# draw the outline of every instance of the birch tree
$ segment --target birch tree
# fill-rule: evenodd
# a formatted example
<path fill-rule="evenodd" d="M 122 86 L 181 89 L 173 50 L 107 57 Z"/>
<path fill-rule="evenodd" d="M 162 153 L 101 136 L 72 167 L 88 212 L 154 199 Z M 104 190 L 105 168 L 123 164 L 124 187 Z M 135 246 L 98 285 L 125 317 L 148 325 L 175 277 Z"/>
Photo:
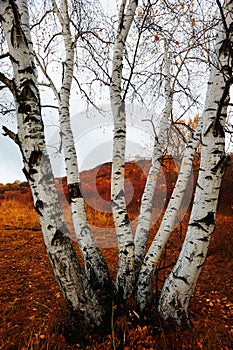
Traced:
<path fill-rule="evenodd" d="M 125 145 L 126 147 L 126 121 L 125 102 L 121 95 L 122 90 L 121 85 L 123 54 L 125 44 L 134 16 L 138 2 L 134 0 L 130 1 L 127 7 L 127 1 L 123 0 L 119 12 L 119 23 L 118 32 L 115 40 L 113 56 L 112 79 L 110 89 L 110 97 L 114 123 L 114 136 L 113 153 L 112 172 L 111 187 L 112 209 L 118 244 L 118 269 L 116 282 L 116 286 L 119 296 L 125 299 L 132 295 L 134 287 L 134 241 L 126 207 L 124 185 Z"/>
<path fill-rule="evenodd" d="M 192 173 L 193 161 L 200 142 L 201 122 L 198 127 L 198 128 L 189 142 L 185 150 L 176 184 L 163 217 L 162 221 L 154 239 L 150 246 L 142 264 L 141 267 L 137 284 L 137 299 L 140 310 L 144 310 L 151 302 L 152 298 L 152 287 L 153 275 L 157 267 L 166 244 L 177 223 L 177 216 L 182 204 L 183 199 L 189 179 Z"/>
<path fill-rule="evenodd" d="M 206 257 L 209 243 L 215 226 L 215 218 L 221 181 L 224 171 L 226 158 L 225 153 L 225 135 L 224 131 L 227 112 L 227 108 L 229 101 L 229 86 L 231 79 L 232 55 L 232 14 L 233 6 L 231 2 L 225 1 L 222 10 L 222 19 L 219 24 L 218 29 L 218 35 L 216 40 L 215 59 L 211 68 L 204 112 L 203 117 L 202 146 L 200 168 L 193 206 L 186 237 L 179 257 L 171 273 L 165 283 L 161 294 L 159 308 L 160 313 L 165 320 L 172 319 L 178 324 L 186 323 L 188 319 L 188 306 Z"/>
<path fill-rule="evenodd" d="M 164 42 L 165 80 L 165 94 L 166 104 L 162 116 L 160 123 L 160 127 L 158 135 L 155 135 L 155 140 L 151 166 L 148 175 L 146 184 L 141 202 L 140 213 L 136 232 L 135 237 L 135 267 L 137 275 L 140 267 L 144 258 L 147 246 L 148 240 L 148 236 L 150 227 L 151 217 L 153 207 L 152 206 L 155 188 L 161 165 L 162 158 L 163 154 L 164 154 L 167 136 L 167 133 L 171 124 L 169 119 L 172 109 L 173 99 L 171 87 L 171 81 L 170 60 L 167 42 L 164 38 Z"/>
<path fill-rule="evenodd" d="M 37 73 L 34 61 L 33 50 L 29 27 L 28 2 L 23 0 L 16 3 L 13 1 L 2 1 L 0 7 L 1 22 L 7 42 L 8 50 L 13 72 L 13 79 L 8 79 L 5 75 L 2 79 L 12 93 L 15 101 L 18 127 L 18 133 L 14 134 L 5 127 L 4 132 L 13 139 L 19 147 L 22 154 L 24 165 L 23 171 L 30 185 L 33 197 L 35 210 L 37 211 L 44 238 L 45 243 L 54 274 L 71 311 L 76 312 L 78 311 L 84 314 L 83 323 L 89 325 L 100 324 L 104 314 L 104 310 L 100 306 L 99 302 L 93 291 L 91 286 L 81 268 L 70 241 L 70 236 L 61 210 L 57 191 L 55 185 L 51 167 L 45 144 L 43 124 L 41 113 L 40 98 L 37 79 Z"/>
<path fill-rule="evenodd" d="M 80 181 L 78 162 L 70 118 L 70 100 L 72 84 L 74 76 L 75 56 L 75 46 L 81 34 L 76 30 L 72 36 L 70 8 L 69 3 L 65 0 L 61 1 L 59 7 L 55 0 L 52 0 L 53 11 L 57 16 L 61 29 L 66 55 L 63 64 L 63 76 L 60 91 L 56 88 L 55 84 L 46 69 L 38 59 L 38 61 L 48 83 L 52 89 L 58 102 L 59 112 L 60 131 L 61 141 L 61 147 L 63 151 L 66 169 L 68 189 L 74 227 L 79 245 L 84 258 L 84 261 L 88 278 L 96 289 L 110 290 L 110 280 L 107 266 L 97 246 L 90 228 L 87 221 Z M 78 17 L 77 21 L 81 20 Z"/>
<path fill-rule="evenodd" d="M 128 300 L 135 297 L 139 310 L 144 311 L 153 301 L 152 286 L 154 272 L 158 264 L 167 241 L 175 227 L 177 216 L 192 168 L 192 161 L 199 144 L 201 144 L 201 164 L 192 212 L 184 244 L 176 264 L 164 285 L 160 298 L 159 311 L 164 320 L 172 319 L 178 324 L 188 321 L 188 306 L 205 259 L 210 238 L 213 231 L 219 191 L 225 163 L 224 140 L 224 127 L 231 83 L 232 27 L 232 3 L 225 1 L 222 8 L 217 0 L 219 7 L 218 15 L 210 20 L 196 25 L 194 6 L 198 16 L 205 12 L 204 8 L 192 1 L 179 4 L 175 2 L 146 1 L 139 4 L 136 0 L 121 0 L 116 32 L 113 28 L 114 44 L 108 36 L 101 39 L 104 46 L 108 45 L 106 58 L 100 56 L 96 42 L 97 34 L 89 28 L 79 26 L 85 16 L 80 15 L 83 2 L 65 0 L 48 2 L 49 8 L 32 28 L 39 28 L 50 14 L 57 31 L 43 44 L 46 58 L 34 53 L 33 40 L 40 40 L 31 34 L 28 2 L 24 0 L 3 0 L 0 5 L 0 16 L 2 32 L 1 61 L 8 64 L 9 70 L 1 68 L 0 79 L 2 88 L 7 88 L 12 95 L 16 111 L 18 132 L 3 128 L 5 135 L 10 137 L 20 149 L 24 165 L 23 170 L 32 191 L 34 206 L 37 211 L 46 247 L 55 277 L 71 312 L 80 318 L 86 329 L 110 323 L 109 313 L 111 302 L 126 305 Z M 87 220 L 81 188 L 77 155 L 70 120 L 70 99 L 74 82 L 89 102 L 93 102 L 84 88 L 85 84 L 92 87 L 96 80 L 110 88 L 110 100 L 114 126 L 111 189 L 112 209 L 118 246 L 118 265 L 114 292 L 106 263 L 97 246 Z M 126 103 L 134 98 L 158 111 L 160 130 L 153 135 L 155 139 L 151 165 L 142 199 L 137 229 L 134 238 L 127 211 L 124 186 L 125 150 L 127 134 L 126 119 Z M 186 147 L 177 182 L 159 229 L 147 252 L 148 236 L 150 227 L 154 192 L 163 154 L 167 151 L 166 143 L 172 123 L 193 110 L 202 100 L 194 80 L 200 65 L 206 68 L 209 61 L 211 66 L 204 111 L 198 127 Z M 72 217 L 80 248 L 84 256 L 85 269 L 81 268 L 70 239 L 70 234 L 63 216 L 46 147 L 40 95 L 36 64 L 40 73 L 44 76 L 44 83 L 52 89 L 57 100 L 61 141 L 65 161 Z M 56 59 L 60 65 L 58 70 L 61 74 L 60 86 L 56 86 L 46 67 L 47 51 L 54 53 L 52 43 L 58 37 L 62 39 L 54 47 L 61 50 Z M 89 72 L 85 77 L 88 82 L 79 79 L 78 42 L 89 58 L 81 68 Z M 218 21 L 216 45 L 212 44 L 212 29 Z M 91 41 L 87 34 L 91 34 L 96 40 Z M 112 307 L 112 319 L 116 307 Z M 182 28 L 186 22 L 189 27 Z"/>

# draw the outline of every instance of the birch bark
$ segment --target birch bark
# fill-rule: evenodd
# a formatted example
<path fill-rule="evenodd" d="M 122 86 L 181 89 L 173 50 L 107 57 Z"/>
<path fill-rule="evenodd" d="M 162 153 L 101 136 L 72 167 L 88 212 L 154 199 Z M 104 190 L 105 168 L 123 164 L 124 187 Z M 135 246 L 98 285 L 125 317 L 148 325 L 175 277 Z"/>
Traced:
<path fill-rule="evenodd" d="M 68 4 L 67 0 L 61 0 L 59 9 L 56 1 L 52 0 L 52 4 L 60 22 L 62 29 L 62 33 L 64 40 L 66 58 L 65 59 L 62 85 L 60 92 L 57 96 L 59 101 L 59 111 L 60 127 L 61 143 L 64 155 L 69 194 L 69 198 L 71 203 L 72 218 L 75 231 L 80 248 L 83 255 L 87 275 L 93 287 L 98 290 L 99 288 L 111 291 L 111 284 L 107 266 L 97 246 L 87 220 L 84 204 L 84 200 L 80 188 L 80 181 L 78 163 L 74 139 L 70 119 L 70 107 L 69 109 L 71 90 L 74 71 L 75 48 L 75 44 L 72 39 L 72 35 L 70 29 L 70 20 Z"/>
<path fill-rule="evenodd" d="M 171 82 L 170 61 L 167 44 L 164 38 L 164 49 L 165 71 L 165 99 L 166 103 L 160 123 L 160 129 L 158 135 L 155 135 L 155 139 L 151 166 L 147 178 L 146 184 L 142 198 L 138 223 L 134 240 L 135 244 L 135 271 L 136 277 L 138 277 L 139 271 L 146 253 L 147 244 L 151 218 L 154 193 L 159 173 L 161 166 L 161 161 L 162 157 L 166 144 L 166 134 L 170 126 L 169 117 L 172 110 L 173 100 L 171 88 Z"/>
<path fill-rule="evenodd" d="M 68 304 L 71 310 L 81 312 L 83 319 L 83 323 L 90 326 L 100 324 L 104 315 L 104 311 L 100 306 L 98 301 L 87 279 L 80 266 L 72 246 L 68 230 L 63 217 L 55 185 L 50 162 L 45 145 L 43 121 L 41 115 L 40 99 L 37 80 L 37 73 L 34 61 L 32 44 L 29 27 L 29 22 L 28 5 L 26 0 L 8 0 L 0 2 L 0 17 L 7 43 L 14 74 L 14 93 L 17 115 L 18 129 L 17 142 L 20 148 L 24 164 L 24 174 L 29 182 L 33 197 L 35 210 L 37 211 L 44 238 L 45 244 L 55 277 Z"/>
<path fill-rule="evenodd" d="M 159 311 L 165 321 L 171 319 L 179 325 L 188 321 L 188 308 L 190 299 L 194 291 L 196 284 L 207 254 L 208 245 L 215 226 L 215 217 L 222 176 L 224 171 L 225 155 L 225 141 L 224 128 L 229 98 L 228 94 L 229 90 L 229 80 L 231 77 L 232 53 L 232 22 L 233 6 L 232 2 L 225 3 L 225 23 L 221 22 L 218 28 L 218 35 L 216 43 L 216 52 L 217 58 L 211 68 L 203 120 L 202 145 L 201 160 L 200 169 L 193 207 L 185 240 L 178 260 L 171 273 L 165 283 L 161 294 L 159 306 Z"/>
<path fill-rule="evenodd" d="M 126 142 L 126 123 L 125 102 L 122 98 L 121 93 L 122 74 L 124 50 L 125 43 L 134 17 L 138 2 L 134 0 L 127 1 L 123 0 L 120 7 L 119 18 L 118 32 L 115 40 L 113 56 L 112 73 L 110 89 L 110 95 L 111 105 L 114 122 L 113 158 L 112 166 L 111 189 L 112 208 L 116 232 L 118 244 L 118 268 L 115 286 L 118 295 L 126 299 L 132 295 L 134 287 L 134 241 L 126 207 L 124 185 L 125 148 Z M 126 9 L 127 2 L 128 4 Z"/>
<path fill-rule="evenodd" d="M 164 248 L 171 234 L 175 227 L 177 220 L 177 214 L 181 207 L 182 202 L 189 179 L 192 173 L 192 163 L 197 149 L 200 143 L 201 129 L 201 122 L 198 127 L 198 128 L 189 142 L 186 148 L 183 158 L 176 184 L 166 210 L 158 231 L 146 255 L 140 270 L 137 286 L 137 303 L 141 311 L 145 309 L 151 302 L 152 298 L 152 282 L 154 273 L 159 262 Z"/>

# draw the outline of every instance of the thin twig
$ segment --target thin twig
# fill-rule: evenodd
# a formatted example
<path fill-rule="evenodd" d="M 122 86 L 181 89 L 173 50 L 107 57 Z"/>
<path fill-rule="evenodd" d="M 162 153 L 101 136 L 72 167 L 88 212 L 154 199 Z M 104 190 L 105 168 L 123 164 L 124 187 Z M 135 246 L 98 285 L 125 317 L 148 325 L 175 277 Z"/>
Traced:
<path fill-rule="evenodd" d="M 42 306 L 50 311 L 52 311 L 52 309 L 45 305 L 36 301 L 37 300 L 34 300 L 32 301 L 41 306 Z"/>
<path fill-rule="evenodd" d="M 3 131 L 4 131 L 3 135 L 6 136 L 10 137 L 17 145 L 20 145 L 19 139 L 17 134 L 16 134 L 5 126 L 2 126 Z"/>

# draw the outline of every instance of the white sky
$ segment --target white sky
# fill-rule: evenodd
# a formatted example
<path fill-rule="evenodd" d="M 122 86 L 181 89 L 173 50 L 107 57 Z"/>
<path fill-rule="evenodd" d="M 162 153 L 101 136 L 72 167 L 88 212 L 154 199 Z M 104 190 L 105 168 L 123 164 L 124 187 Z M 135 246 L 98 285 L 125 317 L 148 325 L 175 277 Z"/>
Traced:
<path fill-rule="evenodd" d="M 1 166 L 0 175 L 0 183 L 4 183 L 13 182 L 17 179 L 24 181 L 25 181 L 25 178 L 22 172 L 23 165 L 20 152 L 18 148 L 14 143 L 13 141 L 7 138 L 0 135 L 0 162 Z"/>
<path fill-rule="evenodd" d="M 75 143 L 78 155 L 80 170 L 84 170 L 92 168 L 99 164 L 106 162 L 111 161 L 112 148 L 113 127 L 110 106 L 104 106 L 105 113 L 101 114 L 96 111 L 92 108 L 87 112 L 73 114 L 72 121 Z M 148 112 L 137 105 L 128 107 L 127 132 L 127 147 L 126 149 L 127 159 L 132 159 L 135 157 L 150 157 L 153 145 L 153 131 L 149 122 L 141 122 L 141 119 L 150 117 Z M 14 182 L 16 180 L 24 181 L 26 180 L 22 171 L 23 165 L 20 152 L 17 145 L 13 141 L 7 137 L 0 135 L 0 160 L 1 164 L 0 183 Z M 55 176 L 65 176 L 62 155 L 57 153 L 55 148 L 59 143 L 57 120 L 56 115 L 49 116 L 49 120 L 45 129 L 46 133 L 46 139 L 49 146 L 48 149 L 55 174 Z M 1 123 L 14 130 L 13 121 Z M 75 103 L 79 106 L 79 100 Z M 76 107 L 76 111 L 80 109 Z"/>
<path fill-rule="evenodd" d="M 72 128 L 77 152 L 80 171 L 90 169 L 100 164 L 111 161 L 112 157 L 113 124 L 111 111 L 109 105 L 104 105 L 103 107 L 104 112 L 100 113 L 93 108 L 89 108 L 88 113 L 85 112 L 77 114 L 74 113 L 72 119 Z M 126 154 L 127 160 L 137 157 L 144 158 L 150 158 L 153 147 L 154 138 L 153 137 L 153 131 L 150 123 L 142 122 L 141 119 L 149 117 L 149 112 L 138 105 L 131 105 L 127 107 L 127 136 Z M 62 155 L 55 153 L 53 148 L 49 148 L 51 151 L 51 157 L 54 170 L 56 176 L 63 176 L 64 166 L 60 166 L 63 162 Z M 51 128 L 47 137 L 48 144 L 52 145 L 59 144 L 58 128 Z"/>

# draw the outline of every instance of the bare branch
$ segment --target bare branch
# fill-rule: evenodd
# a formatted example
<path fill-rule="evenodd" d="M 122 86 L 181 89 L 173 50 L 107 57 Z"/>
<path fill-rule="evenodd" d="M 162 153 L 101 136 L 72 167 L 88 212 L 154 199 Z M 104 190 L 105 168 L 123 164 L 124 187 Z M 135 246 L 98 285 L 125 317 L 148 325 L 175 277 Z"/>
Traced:
<path fill-rule="evenodd" d="M 216 2 L 219 8 L 221 16 L 223 23 L 226 33 L 227 35 L 229 30 L 226 22 L 226 20 L 222 6 L 220 0 L 216 0 Z"/>
<path fill-rule="evenodd" d="M 48 105 L 41 105 L 42 108 L 52 108 L 57 110 L 60 108 L 58 106 Z"/>
<path fill-rule="evenodd" d="M 52 10 L 49 10 L 45 12 L 39 21 L 31 26 L 30 29 L 32 30 L 34 27 L 39 26 L 49 13 L 52 13 Z"/>
<path fill-rule="evenodd" d="M 4 59 L 5 58 L 10 57 L 10 56 L 9 52 L 5 53 L 0 55 L 0 59 Z"/>
<path fill-rule="evenodd" d="M 16 134 L 5 126 L 2 126 L 3 131 L 4 131 L 3 135 L 6 136 L 10 137 L 19 147 L 20 144 L 19 139 L 17 134 Z"/>
<path fill-rule="evenodd" d="M 48 42 L 45 48 L 44 47 L 44 52 L 46 52 L 49 46 L 54 39 L 55 37 L 63 35 L 62 34 L 62 32 L 60 32 L 55 34 L 54 34 Z"/>
<path fill-rule="evenodd" d="M 6 77 L 6 75 L 0 72 L 0 81 L 4 84 L 5 84 L 6 87 L 8 87 L 12 94 L 15 96 L 16 93 L 15 88 L 14 81 Z"/>
<path fill-rule="evenodd" d="M 54 84 L 52 79 L 47 72 L 45 68 L 42 64 L 38 56 L 35 52 L 34 50 L 34 54 L 36 61 L 41 69 L 42 71 L 49 83 L 47 86 L 49 86 L 53 91 L 56 97 L 59 99 L 59 94 L 57 90 L 55 85 Z M 43 85 L 45 85 L 44 83 Z"/>

